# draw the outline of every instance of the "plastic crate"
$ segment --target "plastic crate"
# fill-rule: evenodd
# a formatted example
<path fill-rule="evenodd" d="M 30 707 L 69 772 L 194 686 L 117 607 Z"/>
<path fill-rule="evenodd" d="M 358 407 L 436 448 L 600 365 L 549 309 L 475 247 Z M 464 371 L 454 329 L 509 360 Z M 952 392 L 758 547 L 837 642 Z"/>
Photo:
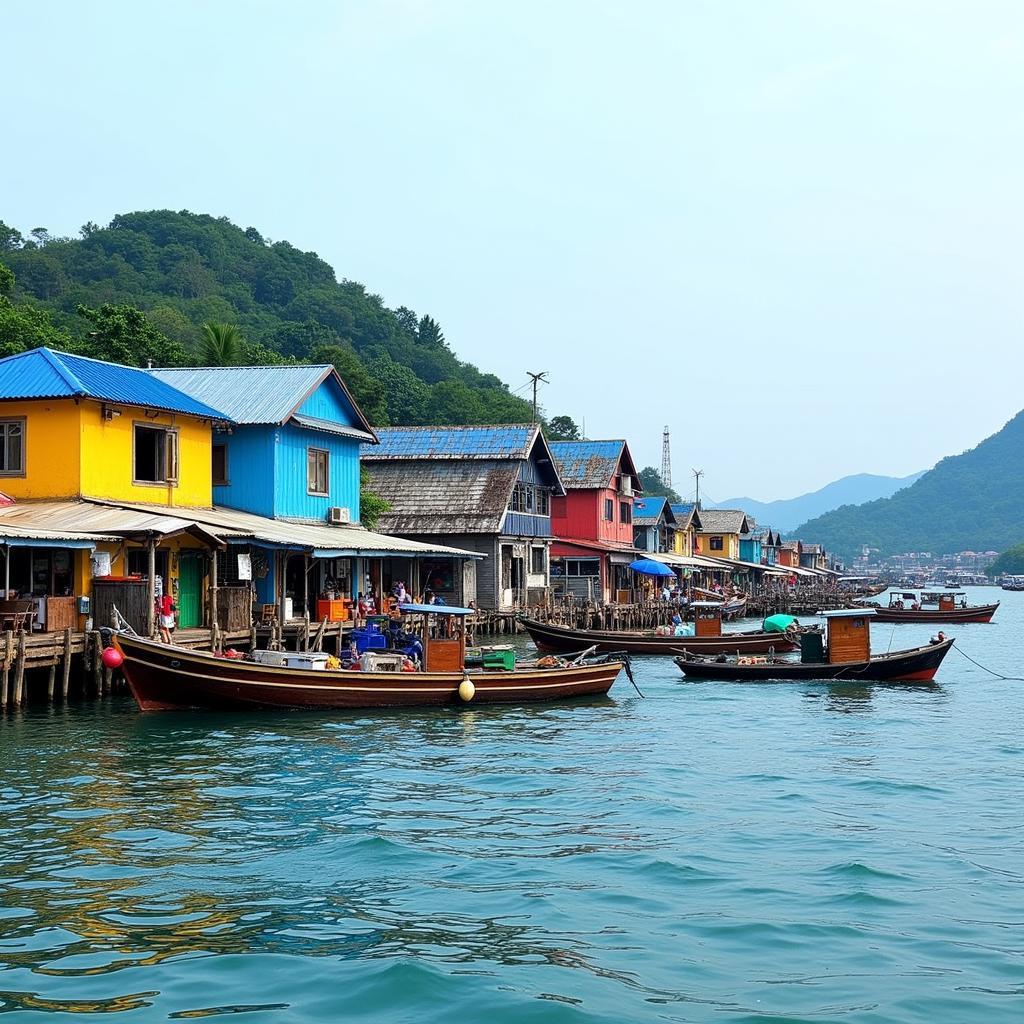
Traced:
<path fill-rule="evenodd" d="M 483 667 L 486 669 L 510 671 L 514 670 L 516 662 L 516 656 L 513 650 L 488 651 L 483 654 Z"/>

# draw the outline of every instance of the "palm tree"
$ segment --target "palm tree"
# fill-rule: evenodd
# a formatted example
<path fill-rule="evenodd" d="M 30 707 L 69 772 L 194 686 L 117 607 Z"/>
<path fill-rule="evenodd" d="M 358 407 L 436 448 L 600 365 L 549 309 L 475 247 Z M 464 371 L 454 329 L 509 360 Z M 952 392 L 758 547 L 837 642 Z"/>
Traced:
<path fill-rule="evenodd" d="M 233 325 L 205 322 L 202 326 L 202 338 L 200 344 L 200 356 L 204 366 L 226 366 L 237 365 L 241 360 L 243 339 L 237 327 Z"/>

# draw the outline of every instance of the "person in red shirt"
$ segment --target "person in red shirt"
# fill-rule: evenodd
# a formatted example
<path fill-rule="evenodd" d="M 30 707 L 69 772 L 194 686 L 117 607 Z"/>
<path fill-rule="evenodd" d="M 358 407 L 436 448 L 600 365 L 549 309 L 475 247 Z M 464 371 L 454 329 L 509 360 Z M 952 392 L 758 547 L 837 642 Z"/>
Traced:
<path fill-rule="evenodd" d="M 157 599 L 157 612 L 160 640 L 168 644 L 172 644 L 171 632 L 175 627 L 175 614 L 176 609 L 170 594 L 165 593 Z"/>

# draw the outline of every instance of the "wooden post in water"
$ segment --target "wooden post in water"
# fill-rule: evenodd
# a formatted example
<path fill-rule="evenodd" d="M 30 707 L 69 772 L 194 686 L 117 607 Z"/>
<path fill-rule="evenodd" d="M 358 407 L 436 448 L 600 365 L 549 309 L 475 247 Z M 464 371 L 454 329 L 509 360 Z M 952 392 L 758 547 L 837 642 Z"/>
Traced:
<path fill-rule="evenodd" d="M 100 631 L 94 631 L 92 634 L 92 658 L 93 680 L 93 688 L 95 696 L 100 696 L 102 692 L 102 641 Z"/>
<path fill-rule="evenodd" d="M 47 690 L 47 699 L 50 704 L 54 700 L 56 685 L 56 672 L 57 662 L 55 658 L 49 666 Z"/>
<path fill-rule="evenodd" d="M 152 639 L 155 635 L 155 603 L 156 599 L 155 586 L 156 560 L 155 556 L 156 548 L 156 539 L 151 537 L 147 542 L 148 562 L 148 571 L 147 594 L 148 605 L 146 622 L 147 638 Z"/>
<path fill-rule="evenodd" d="M 255 623 L 253 623 L 250 628 L 250 652 L 257 650 L 257 633 Z"/>
<path fill-rule="evenodd" d="M 303 650 L 308 652 L 310 648 L 310 621 L 308 612 L 308 608 L 304 614 L 303 637 Z"/>
<path fill-rule="evenodd" d="M 62 701 L 67 701 L 69 693 L 69 684 L 71 664 L 72 636 L 72 631 L 70 627 L 67 627 L 64 632 L 64 638 L 61 691 Z"/>
<path fill-rule="evenodd" d="M 218 592 L 218 563 L 217 550 L 213 549 L 211 553 L 210 603 L 211 649 L 216 653 L 219 649 L 218 643 L 219 625 Z"/>
<path fill-rule="evenodd" d="M 18 638 L 18 649 L 15 669 L 14 692 L 13 703 L 16 705 L 21 705 L 25 699 L 24 678 L 26 651 L 26 634 L 24 630 L 20 630 Z"/>
<path fill-rule="evenodd" d="M 103 691 L 104 695 L 109 695 L 112 691 L 112 669 L 105 667 L 103 669 Z"/>
<path fill-rule="evenodd" d="M 2 675 L 2 680 L 0 680 L 0 706 L 4 706 L 8 703 L 10 676 L 10 671 L 14 655 L 14 651 L 13 632 L 9 628 L 4 635 L 4 657 Z"/>

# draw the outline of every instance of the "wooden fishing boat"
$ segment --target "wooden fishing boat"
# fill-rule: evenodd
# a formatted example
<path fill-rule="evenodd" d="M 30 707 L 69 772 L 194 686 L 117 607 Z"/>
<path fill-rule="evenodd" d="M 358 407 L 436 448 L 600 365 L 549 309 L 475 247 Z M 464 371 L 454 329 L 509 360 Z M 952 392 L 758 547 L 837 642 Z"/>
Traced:
<path fill-rule="evenodd" d="M 624 664 L 616 659 L 561 668 L 530 667 L 511 671 L 381 672 L 332 671 L 278 667 L 241 659 L 231 659 L 119 634 L 113 642 L 123 655 L 122 670 L 142 711 L 194 709 L 330 709 L 406 707 L 469 703 L 510 703 L 563 700 L 607 694 Z M 463 685 L 468 679 L 472 690 Z"/>
<path fill-rule="evenodd" d="M 676 655 L 688 651 L 706 654 L 730 653 L 757 654 L 794 651 L 799 645 L 799 633 L 795 631 L 780 632 L 758 631 L 723 633 L 721 627 L 721 603 L 692 602 L 690 606 L 694 614 L 694 635 L 686 636 L 664 635 L 651 632 L 577 629 L 521 617 L 520 622 L 538 648 L 545 651 L 573 652 L 592 647 L 599 651 L 635 654 Z"/>
<path fill-rule="evenodd" d="M 916 592 L 897 592 L 891 594 L 888 606 L 876 605 L 877 621 L 889 623 L 905 622 L 946 624 L 965 623 L 989 623 L 1000 603 L 981 605 L 967 605 L 965 593 L 949 591 L 931 592 L 924 591 L 918 599 Z"/>
<path fill-rule="evenodd" d="M 741 617 L 746 613 L 747 598 L 746 594 L 740 596 L 726 599 L 723 604 L 722 609 L 722 617 L 724 621 L 731 621 Z"/>
<path fill-rule="evenodd" d="M 363 655 L 367 665 L 389 666 L 391 671 L 330 669 L 328 656 L 280 652 L 255 652 L 256 658 L 231 658 L 177 647 L 121 633 L 112 636 L 112 645 L 122 654 L 122 671 L 142 711 L 193 709 L 329 709 L 407 707 L 468 703 L 512 703 L 561 700 L 606 695 L 625 664 L 623 659 L 607 656 L 587 662 L 582 657 L 569 664 L 553 657 L 511 670 L 466 669 L 464 617 L 473 610 L 433 606 L 404 606 L 402 615 L 419 614 L 422 618 L 422 670 L 406 671 L 412 664 L 399 653 L 383 651 Z M 296 667 L 297 663 L 307 663 L 317 667 Z"/>
<path fill-rule="evenodd" d="M 824 680 L 858 682 L 895 682 L 925 684 L 930 683 L 954 642 L 953 638 L 940 637 L 925 646 L 879 655 L 870 655 L 870 618 L 874 616 L 873 609 L 848 609 L 821 613 L 827 620 L 827 647 L 802 652 L 801 660 L 752 657 L 733 657 L 703 658 L 693 655 L 675 658 L 676 663 L 687 678 L 705 680 L 763 682 Z"/>

